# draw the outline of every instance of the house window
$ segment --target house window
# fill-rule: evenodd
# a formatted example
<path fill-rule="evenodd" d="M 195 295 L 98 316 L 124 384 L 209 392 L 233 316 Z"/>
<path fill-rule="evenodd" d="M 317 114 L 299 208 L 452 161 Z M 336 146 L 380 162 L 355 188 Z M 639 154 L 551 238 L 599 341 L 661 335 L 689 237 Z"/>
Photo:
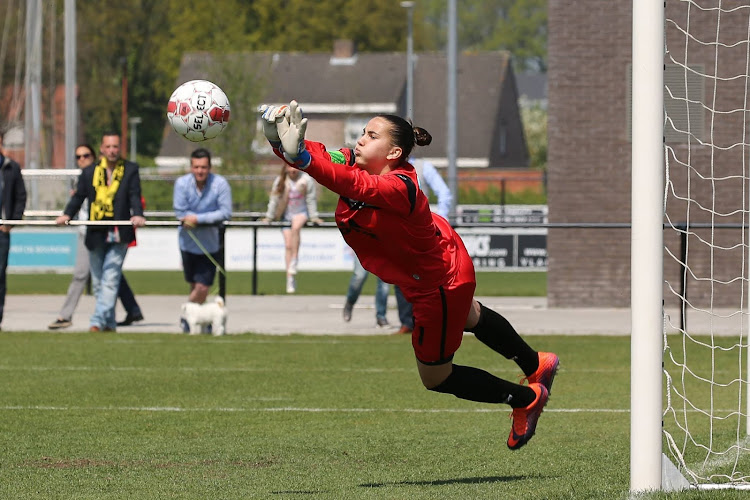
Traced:
<path fill-rule="evenodd" d="M 346 119 L 344 130 L 344 145 L 347 147 L 355 147 L 357 140 L 363 135 L 363 131 L 369 120 L 369 118 L 357 117 L 350 117 Z"/>

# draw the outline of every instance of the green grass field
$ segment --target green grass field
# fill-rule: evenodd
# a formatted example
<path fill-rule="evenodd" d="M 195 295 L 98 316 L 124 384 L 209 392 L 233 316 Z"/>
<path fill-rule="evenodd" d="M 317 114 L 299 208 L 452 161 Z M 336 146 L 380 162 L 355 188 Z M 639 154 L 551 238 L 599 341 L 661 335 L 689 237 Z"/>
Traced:
<path fill-rule="evenodd" d="M 401 336 L 337 337 L 263 336 L 248 334 L 217 338 L 158 334 L 1 333 L 3 389 L 0 393 L 0 498 L 6 499 L 381 499 L 600 499 L 629 498 L 629 339 L 621 337 L 532 337 L 534 347 L 559 353 L 562 362 L 549 405 L 540 420 L 537 434 L 524 449 L 512 453 L 504 444 L 510 428 L 508 407 L 477 404 L 423 390 L 418 378 L 409 339 Z M 479 366 L 514 381 L 520 373 L 516 366 L 467 336 L 455 359 L 458 363 Z M 742 498 L 735 492 L 690 492 L 677 495 L 653 494 L 641 498 Z"/>
<path fill-rule="evenodd" d="M 545 272 L 479 272 L 477 276 L 477 296 L 547 296 L 546 282 L 547 276 Z M 129 283 L 137 295 L 149 294 L 182 295 L 187 294 L 187 287 L 181 271 L 131 271 L 125 273 Z M 8 293 L 17 294 L 59 294 L 64 295 L 71 280 L 71 274 L 44 273 L 46 274 L 9 274 L 7 279 L 8 283 Z M 352 272 L 299 272 L 297 294 L 336 295 L 345 295 Z M 285 274 L 281 272 L 258 272 L 258 293 L 268 295 L 281 294 L 285 293 Z M 252 293 L 252 272 L 232 272 L 227 277 L 227 295 L 247 295 Z M 369 276 L 362 292 L 367 295 L 374 294 L 376 279 Z"/>

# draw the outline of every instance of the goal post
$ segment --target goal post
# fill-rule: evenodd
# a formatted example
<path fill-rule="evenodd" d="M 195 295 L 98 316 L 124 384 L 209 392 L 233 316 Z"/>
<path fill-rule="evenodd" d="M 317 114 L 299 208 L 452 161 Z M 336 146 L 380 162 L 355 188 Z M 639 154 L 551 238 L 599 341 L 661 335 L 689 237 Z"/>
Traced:
<path fill-rule="evenodd" d="M 667 489 L 750 489 L 750 93 L 750 4 L 742 1 L 712 0 L 634 0 L 632 15 L 632 90 L 631 379 L 630 489 L 635 492 Z"/>
<path fill-rule="evenodd" d="M 662 348 L 663 220 L 664 152 L 662 139 L 664 122 L 663 103 L 663 54 L 664 12 L 662 3 L 651 0 L 633 0 L 632 74 L 632 106 L 631 273 L 631 390 L 630 487 L 632 491 L 657 490 L 661 488 Z"/>

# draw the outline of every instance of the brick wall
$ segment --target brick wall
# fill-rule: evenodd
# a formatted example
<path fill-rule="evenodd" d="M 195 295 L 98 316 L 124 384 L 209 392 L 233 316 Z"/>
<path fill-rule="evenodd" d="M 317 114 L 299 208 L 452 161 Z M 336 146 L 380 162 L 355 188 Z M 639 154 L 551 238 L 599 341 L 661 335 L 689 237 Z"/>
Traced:
<path fill-rule="evenodd" d="M 606 8 L 601 8 L 602 3 L 589 0 L 574 2 L 549 0 L 549 50 L 548 197 L 550 222 L 630 222 L 630 144 L 627 140 L 626 73 L 630 56 L 631 24 L 631 2 L 606 2 Z M 604 306 L 626 306 L 629 302 L 630 233 L 628 229 L 551 229 L 548 236 L 549 271 L 548 276 L 548 302 L 553 307 Z"/>
<path fill-rule="evenodd" d="M 549 133 L 548 184 L 549 216 L 551 222 L 631 222 L 631 144 L 628 138 L 628 65 L 631 61 L 631 2 L 606 2 L 587 0 L 572 2 L 549 0 Z M 747 167 L 746 148 L 730 145 L 748 143 L 745 113 L 704 113 L 705 125 L 703 136 L 670 144 L 670 190 L 676 192 L 667 202 L 668 219 L 679 223 L 689 220 L 695 227 L 687 239 L 691 272 L 687 275 L 688 299 L 695 305 L 736 305 L 742 296 L 742 281 L 734 279 L 745 273 L 747 233 L 736 229 L 703 230 L 695 225 L 712 221 L 718 224 L 743 222 L 738 207 L 748 211 Z M 548 302 L 553 307 L 628 307 L 630 302 L 630 229 L 551 229 L 548 238 L 549 265 Z M 716 70 L 719 76 L 716 109 L 724 111 L 745 108 L 745 78 L 730 78 L 743 73 L 747 46 L 741 44 L 734 49 L 722 49 Z M 665 299 L 670 306 L 678 302 L 678 297 L 669 289 L 680 287 L 680 233 L 669 229 L 665 234 Z M 690 10 L 691 34 L 709 43 L 716 40 L 716 12 Z M 727 44 L 747 38 L 747 20 L 724 12 L 721 19 L 720 42 Z M 702 65 L 707 72 L 714 72 L 714 45 L 689 42 L 687 48 L 689 65 Z M 664 63 L 671 64 L 685 57 L 685 36 L 667 21 L 667 45 L 673 48 Z M 686 17 L 686 3 L 668 0 L 667 17 L 682 22 Z M 704 88 L 704 101 L 711 104 L 714 88 L 710 78 Z M 698 140 L 714 140 L 718 147 L 701 147 Z M 689 158 L 692 170 L 679 166 Z M 688 196 L 695 201 L 690 203 L 679 199 Z"/>

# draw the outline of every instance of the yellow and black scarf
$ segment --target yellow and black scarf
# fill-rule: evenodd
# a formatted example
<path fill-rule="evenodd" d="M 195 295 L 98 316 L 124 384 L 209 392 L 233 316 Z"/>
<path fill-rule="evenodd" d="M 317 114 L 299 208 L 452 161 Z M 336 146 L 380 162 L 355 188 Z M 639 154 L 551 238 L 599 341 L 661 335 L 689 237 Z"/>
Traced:
<path fill-rule="evenodd" d="M 107 183 L 107 160 L 103 156 L 100 161 L 95 167 L 93 178 L 93 186 L 96 192 L 96 197 L 90 208 L 90 221 L 101 220 L 105 218 L 110 219 L 114 218 L 114 211 L 113 204 L 114 198 L 124 174 L 124 159 L 119 159 L 115 165 L 109 185 Z"/>

